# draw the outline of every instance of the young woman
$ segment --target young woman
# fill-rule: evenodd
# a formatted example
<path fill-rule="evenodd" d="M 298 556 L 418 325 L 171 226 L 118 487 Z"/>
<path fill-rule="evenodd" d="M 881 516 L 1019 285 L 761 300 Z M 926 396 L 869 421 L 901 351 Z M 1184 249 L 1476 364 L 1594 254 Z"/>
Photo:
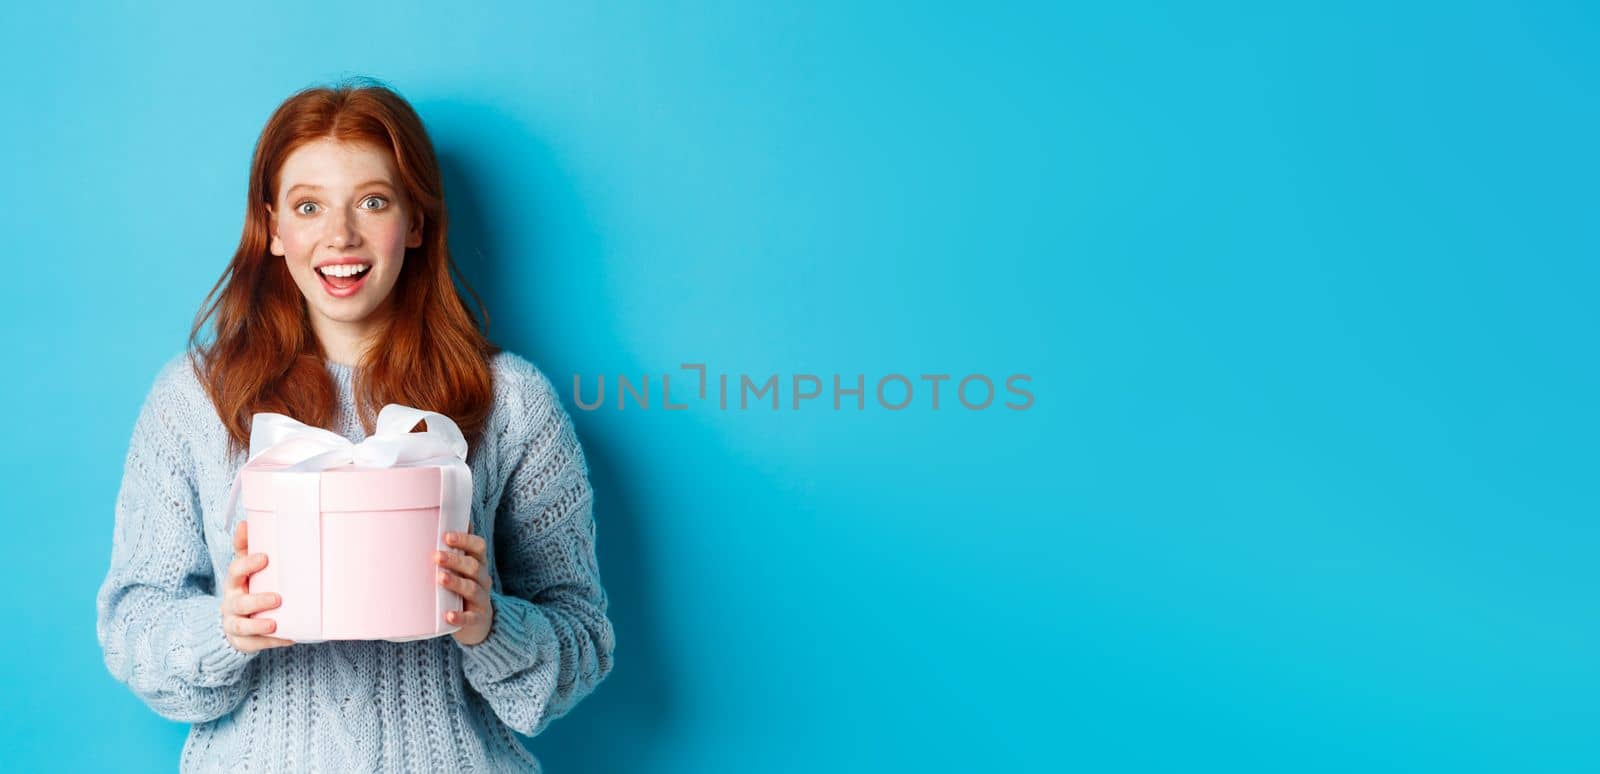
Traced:
<path fill-rule="evenodd" d="M 188 349 L 161 369 L 135 424 L 117 504 L 111 567 L 98 595 L 98 634 L 108 669 L 162 716 L 193 724 L 182 751 L 181 770 L 454 771 L 539 770 L 512 731 L 534 736 L 596 687 L 612 667 L 613 633 L 596 559 L 592 498 L 585 457 L 552 383 L 531 363 L 491 344 L 452 283 L 440 171 L 421 119 L 401 97 L 378 82 L 356 81 L 298 92 L 280 106 L 260 134 L 252 163 L 244 231 L 236 253 L 196 318 Z M 469 532 L 447 535 L 465 553 L 435 556 L 441 582 L 466 600 L 452 635 L 410 642 L 338 641 L 298 644 L 272 636 L 275 622 L 252 615 L 279 605 L 277 594 L 247 594 L 249 576 L 265 567 L 265 555 L 246 555 L 247 522 L 230 532 L 225 505 L 234 474 L 245 460 L 252 414 L 275 411 L 359 441 L 372 431 L 377 408 L 392 402 L 447 414 L 466 434 L 475 491 Z M 209 320 L 215 336 L 202 346 L 199 333 Z"/>

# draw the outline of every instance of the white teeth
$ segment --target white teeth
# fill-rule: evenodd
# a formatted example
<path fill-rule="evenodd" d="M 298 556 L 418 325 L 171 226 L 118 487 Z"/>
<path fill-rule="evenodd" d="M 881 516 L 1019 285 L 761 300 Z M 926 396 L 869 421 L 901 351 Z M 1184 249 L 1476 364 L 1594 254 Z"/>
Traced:
<path fill-rule="evenodd" d="M 319 271 L 328 276 L 341 277 L 347 277 L 355 275 L 367 270 L 370 266 L 366 264 L 342 264 L 340 265 L 331 265 L 322 267 Z"/>

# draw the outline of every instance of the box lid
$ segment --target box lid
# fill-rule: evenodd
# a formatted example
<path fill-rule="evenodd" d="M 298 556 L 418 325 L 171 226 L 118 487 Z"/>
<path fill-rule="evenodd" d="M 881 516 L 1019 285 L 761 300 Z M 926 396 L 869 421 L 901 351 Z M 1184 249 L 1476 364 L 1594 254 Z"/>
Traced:
<path fill-rule="evenodd" d="M 241 478 L 241 499 L 246 510 L 276 510 L 278 488 L 274 483 L 275 478 L 283 476 L 320 476 L 320 498 L 324 512 L 402 510 L 439 507 L 441 503 L 441 469 L 436 466 L 381 468 L 359 468 L 352 464 L 335 467 L 319 472 L 285 472 L 286 465 L 252 464 L 244 469 Z"/>

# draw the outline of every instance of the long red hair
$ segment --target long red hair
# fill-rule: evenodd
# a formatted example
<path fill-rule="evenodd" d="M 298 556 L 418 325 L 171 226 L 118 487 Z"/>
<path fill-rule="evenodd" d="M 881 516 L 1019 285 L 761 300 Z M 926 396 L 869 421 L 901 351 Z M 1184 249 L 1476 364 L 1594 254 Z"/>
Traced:
<path fill-rule="evenodd" d="M 254 412 L 278 412 L 318 427 L 330 427 L 337 409 L 337 386 L 324 365 L 325 355 L 312 329 L 304 298 L 293 281 L 284 260 L 269 253 L 268 205 L 275 200 L 282 162 L 301 144 L 323 138 L 389 148 L 410 201 L 423 215 L 422 245 L 407 249 L 401 273 L 386 303 L 393 305 L 376 346 L 371 347 L 353 374 L 358 420 L 371 434 L 378 408 L 392 401 L 452 417 L 474 447 L 488 417 L 493 396 L 489 359 L 500 349 L 487 340 L 487 312 L 452 260 L 447 243 L 447 219 L 440 171 L 433 147 L 419 116 L 405 99 L 381 82 L 362 78 L 301 90 L 279 105 L 258 137 L 252 160 L 243 233 L 233 259 L 201 304 L 190 334 L 189 359 L 228 431 L 230 453 L 246 449 Z M 453 272 L 481 314 L 475 319 L 451 277 Z M 214 340 L 202 346 L 199 336 L 208 319 L 214 323 Z"/>

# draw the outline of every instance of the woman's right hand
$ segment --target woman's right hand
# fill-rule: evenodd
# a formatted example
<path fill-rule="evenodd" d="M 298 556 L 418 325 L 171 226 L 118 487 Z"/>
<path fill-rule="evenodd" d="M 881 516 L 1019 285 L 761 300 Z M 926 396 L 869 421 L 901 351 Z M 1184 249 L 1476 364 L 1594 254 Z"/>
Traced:
<path fill-rule="evenodd" d="M 249 594 L 248 589 L 248 577 L 267 566 L 266 554 L 246 554 L 248 522 L 240 522 L 233 538 L 235 556 L 229 566 L 228 576 L 220 606 L 223 630 L 229 643 L 239 651 L 249 653 L 271 648 L 293 645 L 294 641 L 268 636 L 276 627 L 276 620 L 251 618 L 254 613 L 274 608 L 281 604 L 281 596 L 275 593 Z"/>

